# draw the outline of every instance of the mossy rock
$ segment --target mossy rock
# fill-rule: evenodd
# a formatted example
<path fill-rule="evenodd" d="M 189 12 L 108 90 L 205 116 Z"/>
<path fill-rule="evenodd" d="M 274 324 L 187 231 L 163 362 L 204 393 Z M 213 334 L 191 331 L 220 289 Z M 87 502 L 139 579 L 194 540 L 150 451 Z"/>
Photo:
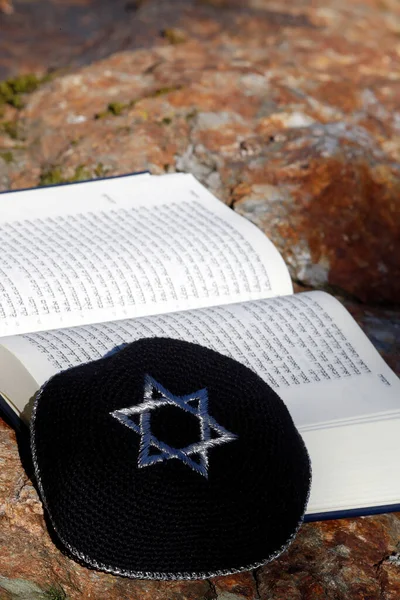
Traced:
<path fill-rule="evenodd" d="M 34 582 L 22 579 L 13 579 L 2 577 L 0 574 L 0 597 L 2 598 L 1 592 L 4 592 L 10 600 L 68 600 L 68 597 L 63 589 L 60 585 L 52 585 L 47 589 L 43 589 Z"/>
<path fill-rule="evenodd" d="M 10 137 L 11 139 L 16 140 L 20 139 L 20 134 L 18 125 L 17 121 L 2 121 L 4 122 L 0 122 L 0 134 L 3 133 Z"/>
<path fill-rule="evenodd" d="M 14 159 L 12 152 L 8 151 L 4 152 L 0 152 L 0 158 L 7 164 L 13 163 Z"/>
<path fill-rule="evenodd" d="M 49 80 L 50 76 L 39 77 L 34 74 L 27 74 L 14 78 L 0 82 L 0 104 L 8 104 L 17 109 L 23 108 L 23 101 L 22 96 L 26 94 L 34 92 L 40 85 Z"/>
<path fill-rule="evenodd" d="M 150 99 L 159 97 L 181 89 L 182 89 L 182 85 L 175 85 L 173 86 L 168 86 L 159 88 L 151 92 L 140 98 L 135 99 L 125 103 L 125 102 L 116 101 L 108 104 L 105 110 L 100 112 L 95 115 L 95 119 L 97 120 L 106 118 L 110 116 L 121 116 L 123 113 L 132 108 L 142 100 L 150 98 Z"/>
<path fill-rule="evenodd" d="M 90 180 L 94 178 L 99 178 L 106 177 L 108 173 L 108 169 L 101 163 L 96 164 L 93 168 L 89 168 L 84 165 L 78 165 L 75 170 L 72 176 L 68 177 L 65 176 L 61 167 L 59 166 L 54 166 L 47 169 L 41 173 L 38 184 L 40 186 L 48 186 Z"/>

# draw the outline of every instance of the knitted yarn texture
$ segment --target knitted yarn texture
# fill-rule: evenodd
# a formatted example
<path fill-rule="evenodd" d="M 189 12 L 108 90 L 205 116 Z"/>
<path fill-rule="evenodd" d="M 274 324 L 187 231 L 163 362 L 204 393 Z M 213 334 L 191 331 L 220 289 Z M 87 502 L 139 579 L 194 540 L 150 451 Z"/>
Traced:
<path fill-rule="evenodd" d="M 88 566 L 116 574 L 151 579 L 192 579 L 232 573 L 256 567 L 279 555 L 290 544 L 302 521 L 309 494 L 311 475 L 308 453 L 282 400 L 260 377 L 239 362 L 196 344 L 164 338 L 150 338 L 131 343 L 118 352 L 58 374 L 49 380 L 37 394 L 31 426 L 31 444 L 38 487 L 52 526 L 68 553 Z"/>

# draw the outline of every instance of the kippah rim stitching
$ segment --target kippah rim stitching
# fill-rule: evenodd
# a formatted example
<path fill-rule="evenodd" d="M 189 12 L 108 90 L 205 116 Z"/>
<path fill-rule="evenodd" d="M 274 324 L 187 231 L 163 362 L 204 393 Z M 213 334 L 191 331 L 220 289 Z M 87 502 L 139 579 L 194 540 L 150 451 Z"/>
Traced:
<path fill-rule="evenodd" d="M 65 540 L 60 534 L 56 526 L 49 508 L 44 491 L 37 459 L 36 443 L 35 436 L 35 425 L 37 409 L 40 398 L 46 386 L 55 376 L 53 376 L 45 382 L 37 393 L 34 402 L 30 426 L 31 440 L 31 449 L 35 475 L 41 498 L 47 512 L 53 528 L 59 539 L 74 557 L 96 569 L 102 571 L 115 575 L 134 578 L 150 580 L 184 580 L 207 579 L 218 576 L 231 575 L 255 569 L 265 565 L 274 560 L 287 550 L 296 536 L 303 522 L 311 491 L 312 471 L 311 461 L 308 451 L 300 434 L 298 434 L 307 455 L 309 468 L 309 484 L 307 496 L 303 508 L 303 513 L 294 531 L 282 546 L 271 555 L 264 559 L 248 565 L 232 569 L 225 569 L 207 572 L 193 572 L 173 573 L 130 571 L 107 565 L 89 557 L 75 548 Z"/>

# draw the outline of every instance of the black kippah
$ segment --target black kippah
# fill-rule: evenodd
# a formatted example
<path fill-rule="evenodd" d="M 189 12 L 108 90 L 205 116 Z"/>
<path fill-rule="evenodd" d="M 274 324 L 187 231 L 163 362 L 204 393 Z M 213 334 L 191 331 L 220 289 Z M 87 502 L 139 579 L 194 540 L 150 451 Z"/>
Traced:
<path fill-rule="evenodd" d="M 164 338 L 138 340 L 106 358 L 73 368 L 55 376 L 44 385 L 36 399 L 31 429 L 33 458 L 39 489 L 54 530 L 65 547 L 78 560 L 98 569 L 125 576 L 158 579 L 192 579 L 232 573 L 256 567 L 276 557 L 287 547 L 299 528 L 306 507 L 310 484 L 310 464 L 306 449 L 283 402 L 265 382 L 245 366 L 212 350 L 190 343 Z"/>

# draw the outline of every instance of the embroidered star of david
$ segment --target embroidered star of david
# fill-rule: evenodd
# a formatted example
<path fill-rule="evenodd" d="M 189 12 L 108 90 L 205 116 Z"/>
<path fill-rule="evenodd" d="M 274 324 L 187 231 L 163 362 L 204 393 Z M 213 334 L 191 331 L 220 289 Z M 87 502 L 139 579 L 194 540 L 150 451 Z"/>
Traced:
<path fill-rule="evenodd" d="M 177 459 L 204 477 L 208 478 L 209 457 L 208 453 L 211 448 L 222 445 L 234 440 L 238 437 L 220 425 L 208 412 L 208 393 L 206 387 L 191 394 L 180 396 L 174 395 L 148 374 L 144 380 L 143 402 L 137 405 L 116 410 L 109 414 L 117 420 L 141 436 L 138 459 L 138 467 L 141 468 L 172 459 Z M 200 436 L 199 440 L 183 448 L 175 448 L 159 439 L 151 432 L 151 414 L 159 407 L 168 405 L 176 407 L 197 417 L 199 421 Z"/>

